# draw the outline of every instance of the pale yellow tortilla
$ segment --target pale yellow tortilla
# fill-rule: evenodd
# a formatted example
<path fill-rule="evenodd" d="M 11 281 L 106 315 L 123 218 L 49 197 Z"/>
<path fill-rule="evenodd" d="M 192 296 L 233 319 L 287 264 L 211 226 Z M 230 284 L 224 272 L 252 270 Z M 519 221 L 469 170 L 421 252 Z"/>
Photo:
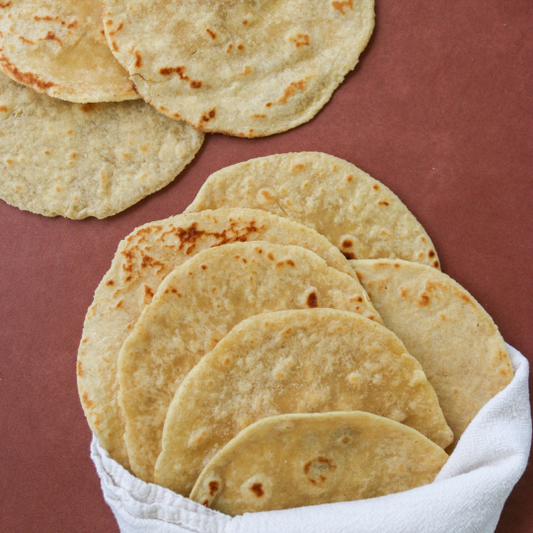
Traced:
<path fill-rule="evenodd" d="M 440 409 L 435 392 L 427 380 L 420 366 L 397 337 L 383 326 L 354 313 L 330 309 L 309 309 L 285 311 L 254 316 L 238 324 L 189 374 L 178 389 L 168 411 L 163 434 L 163 447 L 155 468 L 155 482 L 187 497 L 204 467 L 215 454 L 240 431 L 261 418 L 283 414 L 340 411 L 365 411 L 396 420 L 419 431 L 442 448 L 451 443 L 453 436 Z"/>
<path fill-rule="evenodd" d="M 105 29 L 110 47 L 118 61 L 127 69 L 137 89 L 143 98 L 168 117 L 185 120 L 199 130 L 248 137 L 266 136 L 287 130 L 308 121 L 324 106 L 347 73 L 354 68 L 371 35 L 374 25 L 374 0 L 325 1 L 321 0 L 191 0 L 184 2 L 165 0 L 148 3 L 142 0 L 105 0 Z"/>
<path fill-rule="evenodd" d="M 513 371 L 504 341 L 492 319 L 475 299 L 461 286 L 447 275 L 426 266 L 400 261 L 375 260 L 351 261 L 360 279 L 388 328 L 397 334 L 412 355 L 417 358 L 436 392 L 445 417 L 455 436 L 454 446 L 478 411 L 512 380 Z"/>
<path fill-rule="evenodd" d="M 449 457 L 444 451 L 416 431 L 388 419 L 362 412 L 338 412 L 322 414 L 292 414 L 265 418 L 244 429 L 233 439 L 206 465 L 192 491 L 190 498 L 208 507 L 233 516 L 251 512 L 283 509 L 343 501 L 367 499 L 412 489 L 432 482 Z"/>
<path fill-rule="evenodd" d="M 167 119 L 141 101 L 100 104 L 74 104 L 55 99 L 18 84 L 0 73 L 0 198 L 18 208 L 48 216 L 64 216 L 75 220 L 91 216 L 103 218 L 116 214 L 172 182 L 197 153 L 203 142 L 203 135 L 184 123 Z"/>
<path fill-rule="evenodd" d="M 331 307 L 351 311 L 381 322 L 358 281 L 328 266 L 325 261 L 312 252 L 300 247 L 259 242 L 230 244 L 202 251 L 168 275 L 160 286 L 151 304 L 146 307 L 122 347 L 119 357 L 118 375 L 120 387 L 119 402 L 124 413 L 126 425 L 125 440 L 132 470 L 139 478 L 152 482 L 154 465 L 160 452 L 164 419 L 177 387 L 189 372 L 236 324 L 253 315 L 271 311 L 302 308 Z"/>
<path fill-rule="evenodd" d="M 440 265 L 434 246 L 423 227 L 395 194 L 384 185 L 350 163 L 330 155 L 316 152 L 301 152 L 280 154 L 254 159 L 221 169 L 210 176 L 186 212 L 192 212 L 223 207 L 248 207 L 266 210 L 309 226 L 326 237 L 350 259 L 398 258 L 429 265 L 438 269 Z"/>
<path fill-rule="evenodd" d="M 3 0 L 0 4 L 0 70 L 17 82 L 25 84 L 35 90 L 53 97 L 77 103 L 122 101 L 140 98 L 128 78 L 128 73 L 114 58 L 107 44 L 102 19 L 102 5 L 100 0 Z"/>
<path fill-rule="evenodd" d="M 120 349 L 146 305 L 150 303 L 161 282 L 172 270 L 203 250 L 230 243 L 249 241 L 262 241 L 301 246 L 312 251 L 325 260 L 328 265 L 355 278 L 354 273 L 348 262 L 329 241 L 308 227 L 260 210 L 237 208 L 178 215 L 167 219 L 146 224 L 136 229 L 120 243 L 110 268 L 96 290 L 93 303 L 88 310 L 78 354 L 77 370 L 80 399 L 90 426 L 102 445 L 116 461 L 129 469 L 129 462 L 123 437 L 125 429 L 118 403 L 117 361 Z"/>

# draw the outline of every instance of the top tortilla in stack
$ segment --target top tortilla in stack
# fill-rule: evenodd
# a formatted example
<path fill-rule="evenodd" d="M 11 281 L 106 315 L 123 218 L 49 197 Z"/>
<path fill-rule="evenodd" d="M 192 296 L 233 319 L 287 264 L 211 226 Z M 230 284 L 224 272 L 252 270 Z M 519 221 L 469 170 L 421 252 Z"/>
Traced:
<path fill-rule="evenodd" d="M 139 98 L 128 78 L 128 74 L 113 57 L 106 42 L 102 20 L 102 6 L 100 0 L 12 0 L 0 3 L 0 69 L 15 81 L 25 84 L 38 92 L 43 92 L 53 97 L 77 103 L 122 101 Z"/>
<path fill-rule="evenodd" d="M 191 0 L 187 2 L 167 0 L 106 0 L 104 14 L 106 36 L 115 57 L 129 71 L 131 78 L 142 97 L 167 116 L 185 120 L 199 130 L 248 137 L 264 136 L 288 130 L 310 120 L 325 104 L 348 72 L 354 68 L 371 35 L 374 25 L 374 0 L 331 1 L 327 0 L 224 0 Z"/>

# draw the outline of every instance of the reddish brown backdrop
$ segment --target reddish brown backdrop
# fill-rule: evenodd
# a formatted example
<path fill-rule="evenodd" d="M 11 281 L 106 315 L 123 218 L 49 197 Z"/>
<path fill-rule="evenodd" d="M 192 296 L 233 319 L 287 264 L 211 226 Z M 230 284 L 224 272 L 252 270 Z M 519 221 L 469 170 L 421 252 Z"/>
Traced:
<path fill-rule="evenodd" d="M 123 213 L 103 221 L 52 219 L 20 211 L 0 201 L 0 526 L 2 532 L 118 532 L 118 528 L 101 495 L 98 479 L 89 457 L 90 433 L 77 397 L 75 363 L 84 316 L 98 282 L 108 268 L 119 240 L 140 224 L 182 212 L 209 174 L 221 168 L 251 158 L 280 152 L 310 150 L 323 151 L 351 161 L 394 190 L 425 226 L 440 254 L 444 270 L 465 286 L 494 318 L 506 340 L 531 359 L 533 355 L 533 2 L 529 0 L 405 0 L 401 2 L 377 0 L 377 25 L 369 46 L 357 67 L 314 121 L 285 134 L 254 140 L 209 136 L 195 161 L 173 184 Z M 533 529 L 533 471 L 530 467 L 511 495 L 503 511 L 498 533 L 530 533 Z"/>

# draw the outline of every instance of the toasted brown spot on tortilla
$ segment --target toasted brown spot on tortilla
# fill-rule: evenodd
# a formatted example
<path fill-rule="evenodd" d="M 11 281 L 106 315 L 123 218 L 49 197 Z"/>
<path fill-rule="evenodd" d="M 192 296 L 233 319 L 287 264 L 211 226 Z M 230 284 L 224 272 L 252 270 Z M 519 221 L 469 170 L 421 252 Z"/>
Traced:
<path fill-rule="evenodd" d="M 190 86 L 191 88 L 196 89 L 201 88 L 202 84 L 202 81 L 196 80 L 194 80 L 190 82 Z"/>
<path fill-rule="evenodd" d="M 241 44 L 240 43 L 237 47 L 238 50 L 243 50 L 244 48 L 245 47 Z"/>
<path fill-rule="evenodd" d="M 291 266 L 295 266 L 295 264 L 291 259 L 287 259 L 289 260 L 286 260 L 286 263 Z"/>
<path fill-rule="evenodd" d="M 290 38 L 289 40 L 294 43 L 297 48 L 300 48 L 304 46 L 309 46 L 310 44 L 309 35 L 305 34 L 298 33 L 295 37 Z"/>
<path fill-rule="evenodd" d="M 8 110 L 7 106 L 0 106 L 0 112 L 7 112 Z"/>
<path fill-rule="evenodd" d="M 226 53 L 228 53 L 232 50 L 233 46 L 232 44 L 229 44 L 226 50 Z"/>
<path fill-rule="evenodd" d="M 356 255 L 352 252 L 341 251 L 346 258 L 349 259 L 357 259 Z"/>
<path fill-rule="evenodd" d="M 421 306 L 423 306 L 428 305 L 430 300 L 429 296 L 425 293 L 423 293 L 420 295 L 419 302 Z"/>
<path fill-rule="evenodd" d="M 354 175 L 349 175 L 346 177 L 346 181 L 348 182 L 352 182 L 354 177 L 352 176 Z"/>
<path fill-rule="evenodd" d="M 202 503 L 204 506 L 209 507 L 209 499 L 208 501 L 207 499 L 202 502 Z"/>
<path fill-rule="evenodd" d="M 378 186 L 380 185 L 374 184 L 373 187 L 374 190 L 379 190 L 380 187 Z"/>
<path fill-rule="evenodd" d="M 145 296 L 153 297 L 154 296 L 154 292 L 153 291 L 148 285 L 144 285 L 145 292 Z"/>
<path fill-rule="evenodd" d="M 341 1 L 333 1 L 332 3 L 332 7 L 337 10 L 342 14 L 344 15 L 345 13 L 344 8 L 348 7 L 353 10 L 353 0 L 345 0 Z"/>
<path fill-rule="evenodd" d="M 272 102 L 268 102 L 264 105 L 267 107 L 271 107 L 272 106 Z"/>
<path fill-rule="evenodd" d="M 431 249 L 428 253 L 428 257 L 432 258 L 433 257 L 435 256 L 435 252 L 432 250 Z"/>
<path fill-rule="evenodd" d="M 297 91 L 305 91 L 307 84 L 307 80 L 301 80 L 297 82 L 293 82 L 286 88 L 285 88 L 283 96 L 277 101 L 280 103 L 286 103 L 289 97 L 290 97 Z"/>
<path fill-rule="evenodd" d="M 166 76 L 175 73 L 180 77 L 180 79 L 188 81 L 189 77 L 184 74 L 185 69 L 187 68 L 184 66 L 180 66 L 176 67 L 165 67 L 160 69 L 159 71 L 161 75 L 165 75 Z"/>
<path fill-rule="evenodd" d="M 246 19 L 242 21 L 243 26 L 244 25 L 248 24 L 248 22 Z"/>
<path fill-rule="evenodd" d="M 6 4 L 0 3 L 0 8 L 6 8 L 10 6 L 12 2 L 10 1 L 9 0 Z"/>
<path fill-rule="evenodd" d="M 47 34 L 44 39 L 38 39 L 41 40 L 53 40 L 57 41 L 62 47 L 62 41 L 56 36 L 54 32 L 50 31 L 48 31 Z"/>
<path fill-rule="evenodd" d="M 163 271 L 165 267 L 163 263 L 152 257 L 148 255 L 143 255 L 141 265 L 141 269 L 148 267 L 159 267 L 159 272 Z"/>
<path fill-rule="evenodd" d="M 82 367 L 81 360 L 77 360 L 77 375 L 81 377 L 82 375 L 83 377 L 83 372 Z"/>
<path fill-rule="evenodd" d="M 83 405 L 88 409 L 90 409 L 94 404 L 94 402 L 89 399 L 87 392 L 83 392 L 81 398 Z"/>
<path fill-rule="evenodd" d="M 82 105 L 81 106 L 81 110 L 86 113 L 92 112 L 96 105 L 91 103 L 87 103 Z"/>
<path fill-rule="evenodd" d="M 378 201 L 378 205 L 383 205 L 387 206 L 390 204 L 386 201 L 380 201 L 379 203 Z"/>
<path fill-rule="evenodd" d="M 352 240 L 347 238 L 343 240 L 342 245 L 344 247 L 349 248 L 353 246 L 353 242 Z"/>
<path fill-rule="evenodd" d="M 263 114 L 255 114 L 251 116 L 254 118 L 264 118 L 267 116 Z"/>
<path fill-rule="evenodd" d="M 113 286 L 114 284 L 114 280 L 108 280 L 106 283 L 107 286 Z"/>
<path fill-rule="evenodd" d="M 203 122 L 207 122 L 216 116 L 216 108 L 213 108 L 213 109 L 203 115 L 202 116 L 200 120 L 200 124 Z"/>
<path fill-rule="evenodd" d="M 310 308 L 314 308 L 318 307 L 318 299 L 316 291 L 313 291 L 308 295 L 307 300 L 307 306 Z"/>
<path fill-rule="evenodd" d="M 263 488 L 261 483 L 254 483 L 250 488 L 251 491 L 258 497 L 262 497 L 264 494 Z"/>
<path fill-rule="evenodd" d="M 68 24 L 67 27 L 69 29 L 75 29 L 77 26 L 79 21 L 75 20 L 74 21 Z"/>
<path fill-rule="evenodd" d="M 213 39 L 217 38 L 216 37 L 216 33 L 211 30 L 208 28 L 207 27 L 206 31 L 210 36 Z"/>
<path fill-rule="evenodd" d="M 203 264 L 201 266 L 202 270 L 206 270 L 207 269 L 207 265 Z"/>
<path fill-rule="evenodd" d="M 22 72 L 14 65 L 2 54 L 0 57 L 0 64 L 4 69 L 5 71 L 9 72 L 14 79 L 26 85 L 32 86 L 42 90 L 48 89 L 56 85 L 55 83 L 42 81 L 39 77 L 34 74 L 30 72 Z"/>
<path fill-rule="evenodd" d="M 218 490 L 219 489 L 219 485 L 218 481 L 210 481 L 208 485 L 209 487 L 209 492 L 210 496 L 214 496 L 214 495 Z"/>
<path fill-rule="evenodd" d="M 436 268 L 439 268 L 439 264 L 440 265 L 438 260 L 437 260 L 433 262 L 433 266 Z"/>
<path fill-rule="evenodd" d="M 35 44 L 35 42 L 25 38 L 26 37 L 20 36 L 18 38 L 25 43 L 33 45 Z"/>
<path fill-rule="evenodd" d="M 308 479 L 313 485 L 318 486 L 323 485 L 327 478 L 326 477 L 330 470 L 332 471 L 336 470 L 337 466 L 333 464 L 331 460 L 321 456 L 320 456 L 308 462 L 304 467 L 304 472 Z"/>
<path fill-rule="evenodd" d="M 135 52 L 135 67 L 139 68 L 142 66 L 143 62 L 141 53 L 137 50 Z"/>

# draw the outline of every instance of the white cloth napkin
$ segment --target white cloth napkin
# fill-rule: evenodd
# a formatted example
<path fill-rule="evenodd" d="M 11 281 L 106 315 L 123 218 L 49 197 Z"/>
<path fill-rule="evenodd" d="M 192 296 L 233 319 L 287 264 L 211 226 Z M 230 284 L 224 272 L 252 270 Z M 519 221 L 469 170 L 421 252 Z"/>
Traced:
<path fill-rule="evenodd" d="M 510 385 L 484 406 L 464 433 L 452 455 L 433 483 L 410 491 L 362 501 L 328 504 L 278 511 L 250 513 L 232 518 L 207 508 L 161 487 L 140 481 L 111 459 L 94 437 L 91 446 L 91 455 L 101 480 L 104 497 L 114 513 L 122 533 L 337 533 L 470 533 L 492 533 L 495 529 L 505 501 L 526 468 L 531 442 L 531 416 L 528 387 L 529 368 L 527 359 L 508 344 L 509 354 L 516 373 Z"/>

